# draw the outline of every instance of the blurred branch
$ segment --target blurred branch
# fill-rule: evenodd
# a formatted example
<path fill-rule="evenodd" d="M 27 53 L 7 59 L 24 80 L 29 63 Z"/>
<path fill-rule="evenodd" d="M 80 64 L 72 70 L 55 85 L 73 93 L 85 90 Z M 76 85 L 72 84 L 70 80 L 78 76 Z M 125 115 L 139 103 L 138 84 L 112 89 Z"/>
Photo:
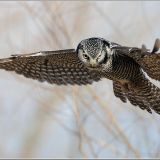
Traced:
<path fill-rule="evenodd" d="M 139 154 L 138 150 L 135 150 L 128 139 L 125 134 L 120 127 L 118 122 L 117 121 L 115 117 L 112 113 L 108 107 L 106 107 L 106 104 L 104 104 L 100 97 L 95 94 L 94 89 L 93 91 L 91 87 L 88 87 L 88 91 L 89 89 L 92 94 L 94 100 L 96 100 L 103 110 L 106 114 L 109 119 L 111 120 L 111 124 L 114 125 L 115 129 L 116 129 L 120 136 L 120 138 L 121 136 L 123 140 L 127 146 L 128 149 L 134 153 L 137 158 L 140 158 L 140 152 Z"/>

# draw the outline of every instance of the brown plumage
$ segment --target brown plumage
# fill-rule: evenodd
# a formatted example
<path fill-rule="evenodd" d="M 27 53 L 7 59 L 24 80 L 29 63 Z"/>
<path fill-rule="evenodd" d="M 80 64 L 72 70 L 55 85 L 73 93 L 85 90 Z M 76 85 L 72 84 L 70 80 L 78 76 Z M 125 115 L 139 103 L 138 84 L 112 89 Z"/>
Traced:
<path fill-rule="evenodd" d="M 85 67 L 78 58 L 76 54 L 74 49 L 69 49 L 67 50 L 51 51 L 47 51 L 28 54 L 18 55 L 13 55 L 12 57 L 0 60 L 0 68 L 3 69 L 10 71 L 14 71 L 18 74 L 21 74 L 28 78 L 36 79 L 37 80 L 42 81 L 40 82 L 46 81 L 51 84 L 54 83 L 58 85 L 75 84 L 81 85 L 84 84 L 90 84 L 94 81 L 98 81 L 100 78 L 100 76 L 91 71 L 85 68 Z"/>
<path fill-rule="evenodd" d="M 121 46 L 115 43 L 105 40 L 101 38 L 90 38 L 82 41 L 78 44 L 77 50 L 73 49 L 69 49 L 56 51 L 46 51 L 28 54 L 18 55 L 14 55 L 8 58 L 0 59 L 0 69 L 4 69 L 10 71 L 14 71 L 18 74 L 24 75 L 25 77 L 35 79 L 41 81 L 41 82 L 46 81 L 52 84 L 63 85 L 72 84 L 83 85 L 90 84 L 103 78 L 107 78 L 113 81 L 113 89 L 115 96 L 121 99 L 125 103 L 128 99 L 133 106 L 139 106 L 141 109 L 146 110 L 150 113 L 152 113 L 152 109 L 160 115 L 160 89 L 148 80 L 144 73 L 145 72 L 152 78 L 160 81 L 160 54 L 156 52 L 160 49 L 160 40 L 158 39 L 156 40 L 152 51 L 150 52 L 143 44 L 141 48 L 129 47 Z"/>

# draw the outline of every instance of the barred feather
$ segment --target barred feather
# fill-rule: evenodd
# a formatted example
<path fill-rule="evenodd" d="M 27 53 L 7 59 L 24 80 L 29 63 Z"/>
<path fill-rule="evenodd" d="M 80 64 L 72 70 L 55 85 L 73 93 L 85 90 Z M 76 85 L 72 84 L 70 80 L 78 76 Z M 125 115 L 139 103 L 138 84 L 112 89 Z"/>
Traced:
<path fill-rule="evenodd" d="M 153 109 L 156 113 L 160 114 L 160 89 L 149 81 L 145 76 L 143 76 L 134 83 L 132 82 L 128 82 L 129 88 L 129 90 L 125 92 L 121 88 L 125 87 L 122 84 L 118 83 L 118 86 L 115 82 L 113 86 L 114 90 L 115 96 L 119 98 L 124 102 L 126 102 L 126 97 L 130 102 L 131 104 L 135 106 L 139 106 L 142 110 L 147 110 L 151 114 Z"/>
<path fill-rule="evenodd" d="M 157 39 L 153 48 L 152 52 L 149 52 L 145 46 L 143 45 L 141 49 L 121 46 L 115 43 L 110 42 L 103 39 L 97 38 L 90 38 L 82 41 L 78 46 L 76 51 L 73 49 L 54 51 L 47 51 L 21 55 L 13 55 L 12 57 L 4 59 L 0 59 L 0 69 L 2 69 L 10 71 L 14 71 L 18 74 L 24 75 L 25 77 L 35 79 L 41 81 L 41 82 L 46 81 L 52 84 L 64 85 L 71 84 L 84 85 L 93 83 L 94 81 L 98 81 L 102 78 L 107 78 L 113 81 L 113 88 L 115 96 L 121 99 L 125 103 L 128 99 L 132 105 L 137 106 L 144 110 L 146 110 L 151 114 L 153 109 L 156 113 L 160 114 L 160 89 L 150 82 L 144 75 L 143 70 L 152 78 L 160 81 L 160 54 L 156 53 L 160 47 L 160 40 Z M 82 56 L 77 55 L 77 51 L 78 53 L 83 53 L 87 54 L 87 60 Z M 91 63 L 98 67 L 91 68 L 87 67 Z M 102 53 L 103 57 L 99 54 Z M 78 52 L 80 48 L 81 52 Z M 99 55 L 101 60 L 99 61 Z"/>
<path fill-rule="evenodd" d="M 123 92 L 119 83 L 115 81 L 113 81 L 113 87 L 114 95 L 119 98 L 120 98 L 125 104 L 127 100 L 125 94 Z"/>
<path fill-rule="evenodd" d="M 69 49 L 71 50 L 50 51 L 40 52 L 30 54 L 18 55 L 13 55 L 12 57 L 0 60 L 0 69 L 4 69 L 10 71 L 14 71 L 18 74 L 24 75 L 25 77 L 39 80 L 40 82 L 46 81 L 50 83 L 54 83 L 58 85 L 76 84 L 79 85 L 86 84 L 90 84 L 94 81 L 99 81 L 101 77 L 99 76 L 101 75 L 93 71 L 89 71 L 80 61 L 77 56 L 74 49 Z"/>
<path fill-rule="evenodd" d="M 160 82 L 160 53 L 143 52 L 143 50 L 138 48 L 125 47 L 121 46 L 123 47 L 117 47 L 117 49 L 116 49 L 119 55 L 125 55 L 131 58 L 137 63 L 138 63 L 143 70 L 152 78 L 156 80 L 159 80 Z"/>

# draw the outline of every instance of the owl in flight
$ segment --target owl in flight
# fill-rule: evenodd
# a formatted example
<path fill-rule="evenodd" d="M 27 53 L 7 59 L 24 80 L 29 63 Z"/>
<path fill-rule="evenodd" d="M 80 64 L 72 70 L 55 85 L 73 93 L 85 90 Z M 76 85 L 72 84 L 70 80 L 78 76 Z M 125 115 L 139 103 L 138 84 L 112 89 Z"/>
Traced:
<path fill-rule="evenodd" d="M 156 40 L 152 51 L 147 50 L 144 44 L 142 48 L 130 47 L 122 46 L 118 44 L 111 42 L 101 38 L 89 38 L 83 40 L 78 44 L 77 49 L 70 49 L 54 51 L 45 51 L 34 53 L 19 55 L 13 55 L 8 58 L 0 59 L 0 68 L 9 71 L 14 71 L 18 74 L 24 75 L 25 77 L 35 79 L 41 81 L 41 82 L 46 81 L 51 84 L 64 85 L 70 84 L 85 85 L 90 84 L 95 81 L 98 81 L 104 78 L 112 80 L 113 84 L 113 90 L 116 97 L 120 98 L 123 102 L 127 102 L 127 98 L 133 106 L 139 106 L 142 110 L 146 110 L 151 114 L 153 109 L 156 113 L 160 114 L 160 89 L 152 83 L 147 79 L 146 74 L 150 77 L 156 80 L 160 80 L 160 54 L 157 53 L 160 47 L 160 40 L 158 39 Z"/>

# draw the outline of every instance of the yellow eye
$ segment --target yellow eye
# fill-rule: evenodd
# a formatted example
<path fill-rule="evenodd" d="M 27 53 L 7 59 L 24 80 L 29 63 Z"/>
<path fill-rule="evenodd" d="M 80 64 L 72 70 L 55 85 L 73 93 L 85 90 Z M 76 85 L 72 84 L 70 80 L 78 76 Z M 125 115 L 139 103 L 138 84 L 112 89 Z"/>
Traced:
<path fill-rule="evenodd" d="M 88 55 L 87 54 L 83 54 L 83 58 L 87 59 L 88 61 L 90 59 Z"/>

